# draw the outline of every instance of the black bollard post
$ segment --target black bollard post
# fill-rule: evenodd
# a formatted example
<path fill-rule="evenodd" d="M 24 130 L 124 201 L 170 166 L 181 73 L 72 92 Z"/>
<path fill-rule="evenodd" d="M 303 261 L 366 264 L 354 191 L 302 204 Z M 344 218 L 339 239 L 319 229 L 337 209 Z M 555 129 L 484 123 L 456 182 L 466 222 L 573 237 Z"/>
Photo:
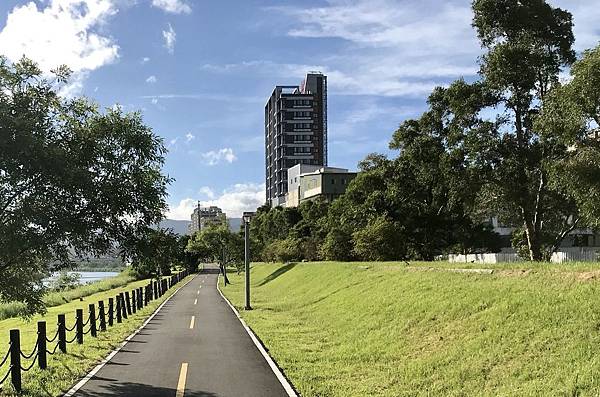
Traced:
<path fill-rule="evenodd" d="M 102 331 L 106 331 L 106 326 L 105 309 L 104 302 L 103 300 L 98 302 L 99 311 L 99 315 L 100 323 L 99 323 L 101 332 Z"/>
<path fill-rule="evenodd" d="M 18 329 L 10 330 L 10 347 L 11 351 L 10 356 L 10 364 L 11 380 L 14 387 L 17 393 L 20 393 L 22 389 L 21 380 L 21 367 L 20 336 L 20 332 Z"/>
<path fill-rule="evenodd" d="M 112 327 L 113 326 L 114 314 L 114 298 L 109 298 L 108 313 L 108 325 Z"/>
<path fill-rule="evenodd" d="M 127 315 L 131 315 L 132 314 L 131 305 L 130 296 L 128 291 L 126 291 L 125 294 L 126 303 Z"/>
<path fill-rule="evenodd" d="M 58 343 L 59 349 L 62 353 L 66 353 L 67 349 L 66 348 L 66 322 L 65 315 L 63 314 L 59 314 L 58 317 Z"/>
<path fill-rule="evenodd" d="M 122 319 L 127 319 L 128 317 L 127 309 L 125 299 L 125 294 L 123 293 L 119 293 L 121 304 Z"/>
<path fill-rule="evenodd" d="M 132 290 L 131 293 L 131 309 L 132 313 L 136 313 L 137 309 L 136 294 L 136 290 Z"/>
<path fill-rule="evenodd" d="M 119 295 L 117 295 L 116 300 L 116 317 L 117 323 L 121 323 L 122 321 L 122 317 L 121 300 L 121 296 Z"/>
<path fill-rule="evenodd" d="M 46 327 L 46 321 L 38 321 L 37 325 L 38 325 L 37 343 L 38 353 L 38 365 L 41 370 L 46 369 L 47 365 L 47 351 L 46 344 L 47 346 Z"/>
<path fill-rule="evenodd" d="M 90 329 L 90 333 L 92 337 L 97 337 L 96 317 L 95 316 L 95 305 L 93 304 L 89 304 L 89 317 Z"/>
<path fill-rule="evenodd" d="M 83 344 L 84 339 L 83 328 L 83 309 L 77 309 L 76 312 L 76 335 L 77 343 L 79 344 Z"/>

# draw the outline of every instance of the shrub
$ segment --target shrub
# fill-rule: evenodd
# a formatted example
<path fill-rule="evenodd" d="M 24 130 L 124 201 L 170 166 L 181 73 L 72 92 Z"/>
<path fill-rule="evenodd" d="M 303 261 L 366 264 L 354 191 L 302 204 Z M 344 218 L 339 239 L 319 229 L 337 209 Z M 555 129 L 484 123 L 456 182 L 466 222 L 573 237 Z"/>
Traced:
<path fill-rule="evenodd" d="M 359 230 L 353 233 L 354 247 L 354 253 L 362 260 L 382 261 L 389 260 L 398 259 L 403 256 L 402 249 L 401 235 L 396 224 L 384 216 L 379 216 L 367 224 L 365 228 Z"/>
<path fill-rule="evenodd" d="M 353 247 L 352 242 L 352 238 L 350 234 L 345 232 L 340 229 L 331 229 L 327 235 L 324 242 L 321 247 L 321 253 L 322 257 L 328 260 L 348 261 L 352 259 L 352 251 Z"/>

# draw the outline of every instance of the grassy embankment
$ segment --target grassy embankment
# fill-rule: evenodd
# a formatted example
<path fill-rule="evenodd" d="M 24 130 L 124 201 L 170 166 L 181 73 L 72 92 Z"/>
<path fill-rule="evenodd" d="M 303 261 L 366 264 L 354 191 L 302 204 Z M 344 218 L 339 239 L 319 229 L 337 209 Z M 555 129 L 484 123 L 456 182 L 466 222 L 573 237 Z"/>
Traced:
<path fill-rule="evenodd" d="M 130 334 L 141 325 L 146 318 L 169 296 L 173 294 L 179 286 L 184 284 L 191 276 L 189 276 L 176 287 L 169 290 L 159 299 L 152 301 L 147 307 L 120 323 L 108 328 L 106 332 L 98 332 L 98 338 L 92 338 L 89 334 L 84 336 L 84 345 L 77 345 L 76 342 L 68 345 L 66 354 L 58 354 L 48 357 L 48 369 L 43 371 L 38 369 L 37 365 L 29 372 L 23 374 L 23 396 L 58 396 L 67 390 Z M 47 314 L 43 316 L 36 316 L 29 321 L 15 318 L 0 321 L 0 351 L 2 355 L 7 350 L 9 339 L 9 329 L 21 329 L 21 339 L 22 349 L 25 354 L 29 354 L 35 345 L 37 329 L 37 321 L 44 319 L 47 323 L 48 338 L 52 338 L 56 332 L 57 314 L 66 314 L 67 327 L 71 327 L 75 322 L 75 311 L 80 308 L 84 309 L 84 321 L 87 321 L 87 305 L 102 300 L 108 305 L 108 298 L 115 297 L 118 293 L 128 291 L 147 285 L 148 279 L 129 283 L 127 285 L 87 296 L 83 301 L 76 300 L 66 304 L 49 308 Z M 12 395 L 12 388 L 9 379 L 0 390 L 0 396 Z M 4 376 L 8 367 L 6 365 L 0 369 L 0 376 Z M 74 332 L 68 332 L 67 337 L 70 341 L 74 336 Z M 26 360 L 22 364 L 25 368 L 31 360 Z M 54 349 L 54 343 L 48 345 L 48 350 Z"/>
<path fill-rule="evenodd" d="M 432 263 L 331 263 L 257 264 L 251 269 L 253 310 L 239 312 L 265 344 L 272 355 L 304 397 L 316 396 L 600 396 L 600 264 L 567 264 L 557 265 L 524 263 L 495 265 Z M 229 272 L 232 285 L 222 289 L 239 310 L 243 306 L 243 276 Z M 455 268 L 481 268 L 495 269 L 492 274 L 462 273 L 450 271 Z"/>
<path fill-rule="evenodd" d="M 129 271 L 127 269 L 117 276 L 109 278 L 92 283 L 79 286 L 73 289 L 48 293 L 44 296 L 43 300 L 47 307 L 52 307 L 64 304 L 100 292 L 106 291 L 126 285 L 134 281 L 134 277 L 130 275 Z M 19 302 L 12 302 L 10 303 L 0 303 L 0 320 L 19 316 L 23 312 L 25 305 Z"/>

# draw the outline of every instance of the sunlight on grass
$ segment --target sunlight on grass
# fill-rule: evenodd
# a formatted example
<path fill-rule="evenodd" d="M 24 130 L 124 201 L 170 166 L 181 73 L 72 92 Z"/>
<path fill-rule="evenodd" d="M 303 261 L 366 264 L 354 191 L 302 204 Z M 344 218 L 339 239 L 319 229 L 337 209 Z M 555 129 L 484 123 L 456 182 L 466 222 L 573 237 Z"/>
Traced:
<path fill-rule="evenodd" d="M 66 354 L 58 354 L 48 357 L 48 369 L 43 371 L 38 368 L 36 364 L 31 371 L 23 374 L 23 395 L 30 396 L 55 396 L 60 395 L 67 390 L 96 365 L 112 350 L 144 322 L 147 317 L 168 297 L 193 276 L 189 276 L 178 285 L 169 290 L 160 298 L 151 302 L 142 310 L 130 316 L 120 324 L 115 323 L 113 327 L 108 327 L 106 332 L 98 332 L 98 338 L 92 338 L 89 334 L 84 336 L 84 345 L 68 344 Z M 0 353 L 4 353 L 8 349 L 9 337 L 9 329 L 21 329 L 21 343 L 23 352 L 28 353 L 34 348 L 37 335 L 37 321 L 43 320 L 47 321 L 47 332 L 48 338 L 52 338 L 57 330 L 57 314 L 66 314 L 67 327 L 71 327 L 75 322 L 75 311 L 80 308 L 84 309 L 84 322 L 88 317 L 87 308 L 88 304 L 104 300 L 107 307 L 109 297 L 114 297 L 121 292 L 129 291 L 148 284 L 148 280 L 134 282 L 122 287 L 91 295 L 80 301 L 78 300 L 48 309 L 48 313 L 43 316 L 36 316 L 29 321 L 15 318 L 0 321 Z M 0 391 L 0 396 L 13 395 L 9 379 Z M 4 375 L 8 367 L 6 365 L 0 369 L 0 376 Z M 75 332 L 68 332 L 67 339 L 73 338 Z M 48 350 L 54 349 L 54 344 L 48 344 Z M 27 360 L 22 365 L 28 364 L 31 360 Z"/>
<path fill-rule="evenodd" d="M 243 274 L 229 273 L 232 285 L 222 288 L 303 396 L 517 396 L 598 395 L 600 391 L 600 304 L 600 283 L 594 280 L 600 276 L 600 263 L 587 263 L 554 265 L 525 263 L 494 265 L 443 263 L 344 263 L 324 262 L 289 265 L 255 264 L 252 269 L 252 311 L 243 311 Z M 492 268 L 493 274 L 459 273 L 449 270 L 459 268 Z"/>

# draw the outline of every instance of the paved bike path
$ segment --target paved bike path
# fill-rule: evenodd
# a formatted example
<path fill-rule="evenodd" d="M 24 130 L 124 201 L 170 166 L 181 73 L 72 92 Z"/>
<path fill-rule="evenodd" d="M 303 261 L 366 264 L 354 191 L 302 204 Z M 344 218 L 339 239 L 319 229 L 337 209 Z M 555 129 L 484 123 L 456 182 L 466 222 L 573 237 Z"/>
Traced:
<path fill-rule="evenodd" d="M 197 276 L 172 297 L 154 318 L 74 395 L 78 397 L 123 396 L 140 397 L 244 397 L 289 396 L 238 320 L 216 289 L 216 273 L 204 273 Z M 182 370 L 182 363 L 187 363 L 187 371 Z M 182 389 L 182 376 L 185 384 Z"/>

